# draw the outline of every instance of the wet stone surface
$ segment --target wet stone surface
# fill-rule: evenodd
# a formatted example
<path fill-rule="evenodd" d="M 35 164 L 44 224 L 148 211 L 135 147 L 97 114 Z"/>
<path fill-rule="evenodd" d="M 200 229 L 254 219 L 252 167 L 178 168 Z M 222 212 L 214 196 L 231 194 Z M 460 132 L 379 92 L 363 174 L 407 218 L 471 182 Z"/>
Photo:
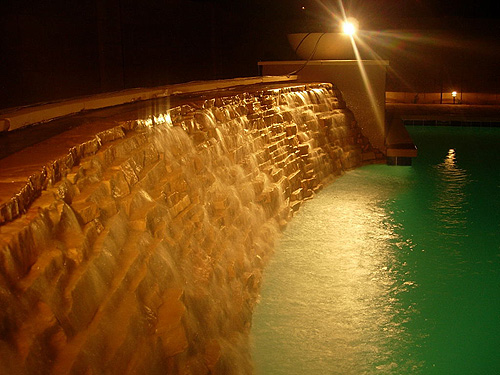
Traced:
<path fill-rule="evenodd" d="M 152 374 L 252 374 L 248 337 L 253 309 L 257 301 L 263 270 L 273 250 L 274 240 L 303 202 L 345 170 L 376 160 L 379 154 L 361 134 L 351 113 L 329 84 L 310 84 L 261 89 L 204 99 L 132 119 L 112 120 L 100 118 L 69 130 L 0 160 L 0 372 L 19 374 L 45 373 Z"/>

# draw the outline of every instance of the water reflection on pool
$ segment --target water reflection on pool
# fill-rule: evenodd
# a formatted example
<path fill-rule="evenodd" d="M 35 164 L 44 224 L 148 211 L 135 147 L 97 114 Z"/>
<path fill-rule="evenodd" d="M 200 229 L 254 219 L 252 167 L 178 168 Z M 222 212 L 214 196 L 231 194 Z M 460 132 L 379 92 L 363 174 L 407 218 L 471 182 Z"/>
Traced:
<path fill-rule="evenodd" d="M 475 154 L 464 147 L 463 135 L 439 129 L 430 130 L 418 129 L 411 134 L 422 147 L 413 167 L 367 166 L 348 173 L 337 180 L 304 206 L 283 234 L 273 259 L 265 274 L 261 301 L 255 313 L 253 327 L 253 352 L 257 374 L 444 374 L 498 373 L 500 369 L 500 304 L 498 300 L 500 295 L 499 202 L 498 194 L 500 186 L 498 169 L 466 161 Z M 500 140 L 498 129 L 490 129 L 485 136 L 486 143 Z M 477 152 L 491 152 L 486 148 Z"/>
<path fill-rule="evenodd" d="M 399 295 L 417 286 L 395 254 L 396 248 L 411 247 L 411 242 L 399 237 L 394 230 L 394 225 L 383 204 L 395 189 L 402 189 L 407 182 L 408 168 L 390 170 L 393 174 L 380 178 L 371 172 L 362 169 L 348 173 L 322 192 L 319 197 L 307 203 L 283 234 L 274 259 L 267 272 L 273 280 L 265 279 L 262 303 L 256 313 L 254 333 L 257 338 L 256 353 L 260 374 L 288 374 L 323 373 L 325 368 L 340 374 L 367 372 L 374 363 L 379 369 L 394 367 L 391 352 L 394 345 L 406 345 L 404 327 L 408 308 L 415 310 L 416 306 L 402 306 Z M 280 361 L 275 361 L 276 356 L 281 357 Z"/>

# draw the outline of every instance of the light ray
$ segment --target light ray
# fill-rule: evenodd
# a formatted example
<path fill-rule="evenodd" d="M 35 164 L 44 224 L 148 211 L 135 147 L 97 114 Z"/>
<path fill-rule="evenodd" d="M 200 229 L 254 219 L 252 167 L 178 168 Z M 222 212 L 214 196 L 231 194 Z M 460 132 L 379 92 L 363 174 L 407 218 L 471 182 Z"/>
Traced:
<path fill-rule="evenodd" d="M 356 38 L 357 42 L 361 47 L 363 51 L 365 51 L 371 59 L 379 61 L 386 60 L 381 56 L 370 46 L 372 44 L 365 41 L 366 37 L 366 32 L 364 32 Z M 389 64 L 388 69 L 391 74 L 392 74 L 405 85 L 408 89 L 413 90 L 413 88 L 411 84 L 391 66 Z M 372 39 L 377 40 L 376 37 Z"/>
<path fill-rule="evenodd" d="M 351 35 L 350 38 L 351 42 L 356 58 L 357 63 L 368 95 L 372 109 L 374 113 L 377 124 L 380 129 L 384 129 L 385 125 L 383 119 L 380 108 L 377 105 L 374 94 L 373 89 L 363 64 L 363 61 L 360 54 L 355 41 L 355 37 Z"/>

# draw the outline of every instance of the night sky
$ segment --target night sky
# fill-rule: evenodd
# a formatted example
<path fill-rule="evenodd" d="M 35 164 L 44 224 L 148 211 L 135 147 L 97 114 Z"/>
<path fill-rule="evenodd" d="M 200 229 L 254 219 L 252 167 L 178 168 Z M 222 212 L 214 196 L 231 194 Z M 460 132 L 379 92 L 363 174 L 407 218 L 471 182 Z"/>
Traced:
<path fill-rule="evenodd" d="M 339 30 L 333 15 L 341 15 L 338 1 L 296 0 L 86 0 L 77 1 L 4 0 L 0 4 L 0 108 L 10 107 L 136 87 L 146 87 L 191 81 L 253 76 L 258 74 L 257 61 L 298 59 L 287 43 L 286 33 L 294 32 L 329 32 Z M 497 2 L 479 2 L 420 0 L 353 0 L 343 2 L 347 15 L 359 19 L 363 34 L 386 32 L 394 36 L 386 45 L 372 45 L 382 57 L 389 59 L 392 71 L 388 78 L 388 91 L 436 91 L 438 86 L 459 86 L 462 91 L 497 92 L 500 85 L 496 67 L 500 58 L 499 6 Z"/>

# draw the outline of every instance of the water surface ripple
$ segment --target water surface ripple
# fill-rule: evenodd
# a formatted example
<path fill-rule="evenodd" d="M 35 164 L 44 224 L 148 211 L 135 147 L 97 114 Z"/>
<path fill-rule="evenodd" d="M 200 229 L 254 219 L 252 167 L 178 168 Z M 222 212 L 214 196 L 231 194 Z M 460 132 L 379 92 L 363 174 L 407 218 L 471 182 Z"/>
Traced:
<path fill-rule="evenodd" d="M 500 162 L 495 152 L 500 138 L 499 129 L 418 128 L 409 130 L 420 149 L 412 167 L 367 166 L 347 173 L 305 205 L 285 230 L 272 261 L 265 273 L 261 301 L 255 312 L 253 326 L 253 352 L 257 375 L 302 374 L 500 374 L 500 294 L 499 201 L 500 175 L 494 161 Z"/>

